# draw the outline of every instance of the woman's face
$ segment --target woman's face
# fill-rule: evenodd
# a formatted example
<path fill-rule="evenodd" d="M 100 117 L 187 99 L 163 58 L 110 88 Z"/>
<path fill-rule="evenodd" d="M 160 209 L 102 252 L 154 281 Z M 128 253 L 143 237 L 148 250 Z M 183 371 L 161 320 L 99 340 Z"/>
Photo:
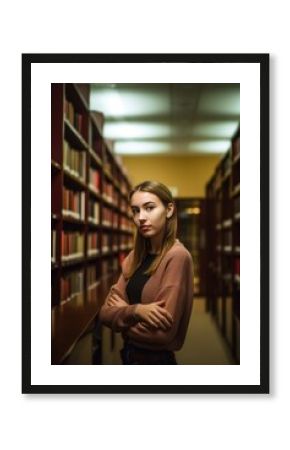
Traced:
<path fill-rule="evenodd" d="M 172 215 L 173 211 L 173 203 L 169 203 L 167 209 L 163 204 L 159 197 L 154 194 L 148 192 L 136 191 L 131 198 L 131 207 L 133 215 L 133 219 L 135 224 L 138 228 L 140 232 L 143 237 L 153 237 L 159 234 L 165 229 L 166 219 Z"/>

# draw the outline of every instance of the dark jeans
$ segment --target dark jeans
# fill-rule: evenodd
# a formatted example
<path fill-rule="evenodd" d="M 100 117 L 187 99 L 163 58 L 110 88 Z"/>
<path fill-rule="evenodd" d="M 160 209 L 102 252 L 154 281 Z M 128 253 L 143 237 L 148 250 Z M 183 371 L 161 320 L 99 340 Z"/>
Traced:
<path fill-rule="evenodd" d="M 124 342 L 124 346 L 120 352 L 123 364 L 126 365 L 175 365 L 177 364 L 174 353 L 173 351 L 162 350 L 158 351 L 151 350 L 139 348 L 129 343 Z"/>

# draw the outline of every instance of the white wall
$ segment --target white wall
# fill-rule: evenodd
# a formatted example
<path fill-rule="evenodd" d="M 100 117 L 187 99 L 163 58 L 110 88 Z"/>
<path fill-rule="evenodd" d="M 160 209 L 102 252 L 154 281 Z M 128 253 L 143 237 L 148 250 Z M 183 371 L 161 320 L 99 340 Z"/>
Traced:
<path fill-rule="evenodd" d="M 93 448 L 138 449 L 158 448 L 177 449 L 187 445 L 199 449 L 277 449 L 278 441 L 289 444 L 289 281 L 289 222 L 282 214 L 282 210 L 288 208 L 289 199 L 282 198 L 283 193 L 289 192 L 289 165 L 282 158 L 289 153 L 289 18 L 287 2 L 281 1 L 261 3 L 247 0 L 236 4 L 231 1 L 197 2 L 182 0 L 178 2 L 134 1 L 112 2 L 55 2 L 41 3 L 29 0 L 25 2 L 6 2 L 2 8 L 1 41 L 5 43 L 2 47 L 1 123 L 6 126 L 2 128 L 2 173 L 1 177 L 2 211 L 11 213 L 15 219 L 7 222 L 5 213 L 2 217 L 2 262 L 2 299 L 1 342 L 5 343 L 1 355 L 1 379 L 2 431 L 0 439 L 3 448 L 56 449 L 62 448 L 77 449 Z M 21 52 L 47 52 L 194 53 L 218 53 L 271 52 L 271 157 L 272 191 L 271 231 L 273 236 L 271 258 L 272 275 L 271 292 L 271 395 L 31 395 L 21 395 L 21 304 L 21 258 L 10 248 L 20 249 L 21 208 L 20 204 L 21 160 L 20 152 L 21 126 Z M 282 258 L 282 247 L 288 256 Z M 15 182 L 11 184 L 11 171 Z M 7 196 L 7 186 L 12 192 Z"/>

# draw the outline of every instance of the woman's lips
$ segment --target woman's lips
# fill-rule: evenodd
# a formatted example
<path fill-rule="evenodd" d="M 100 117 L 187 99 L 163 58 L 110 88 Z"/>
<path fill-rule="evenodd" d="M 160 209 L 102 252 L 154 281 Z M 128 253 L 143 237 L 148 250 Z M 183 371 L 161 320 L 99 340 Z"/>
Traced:
<path fill-rule="evenodd" d="M 141 231 L 147 231 L 152 227 L 148 226 L 143 226 L 145 227 L 140 227 Z"/>

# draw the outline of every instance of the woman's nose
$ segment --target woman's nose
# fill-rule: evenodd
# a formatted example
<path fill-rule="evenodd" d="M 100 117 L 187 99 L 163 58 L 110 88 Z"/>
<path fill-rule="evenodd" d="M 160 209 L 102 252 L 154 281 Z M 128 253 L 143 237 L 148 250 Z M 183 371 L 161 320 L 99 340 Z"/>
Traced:
<path fill-rule="evenodd" d="M 139 221 L 141 221 L 145 219 L 146 219 L 146 212 L 144 211 L 140 211 L 139 216 Z"/>

